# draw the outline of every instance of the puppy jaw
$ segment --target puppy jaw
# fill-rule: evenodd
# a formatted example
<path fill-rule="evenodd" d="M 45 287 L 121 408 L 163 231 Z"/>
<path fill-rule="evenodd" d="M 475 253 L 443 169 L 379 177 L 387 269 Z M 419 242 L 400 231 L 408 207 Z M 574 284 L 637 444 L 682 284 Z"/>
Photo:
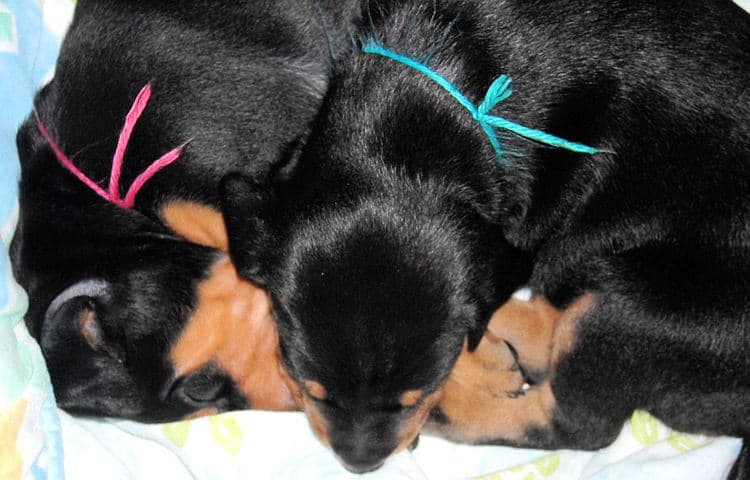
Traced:
<path fill-rule="evenodd" d="M 177 376 L 189 374 L 208 362 L 214 361 L 231 377 L 254 409 L 279 410 L 296 410 L 296 404 L 282 376 L 278 347 L 278 335 L 269 297 L 265 291 L 240 278 L 228 257 L 224 254 L 212 267 L 207 278 L 198 285 L 196 308 L 169 355 Z M 220 213 L 207 206 L 177 201 L 164 207 L 162 217 L 169 228 L 190 241 L 226 252 L 228 243 L 224 223 Z"/>
<path fill-rule="evenodd" d="M 442 387 L 434 392 L 419 399 L 414 405 L 416 410 L 401 424 L 399 432 L 399 441 L 396 448 L 391 454 L 397 453 L 411 446 L 427 421 L 429 414 L 442 398 L 443 394 L 443 389 Z"/>
<path fill-rule="evenodd" d="M 328 448 L 332 448 L 329 437 L 329 427 L 324 417 L 315 404 L 315 399 L 307 389 L 313 389 L 312 395 L 323 394 L 318 399 L 326 398 L 327 392 L 323 386 L 318 382 L 310 380 L 304 381 L 304 386 L 293 379 L 284 368 L 280 365 L 280 371 L 292 395 L 297 407 L 305 412 L 309 424 L 313 432 L 321 443 Z"/>
<path fill-rule="evenodd" d="M 395 447 L 389 456 L 397 453 L 413 445 L 415 440 L 425 424 L 431 411 L 442 400 L 443 392 L 443 387 L 426 396 L 422 390 L 410 390 L 403 393 L 400 397 L 400 404 L 405 407 L 414 407 L 414 411 L 398 426 L 398 439 Z M 324 416 L 317 407 L 315 399 L 321 400 L 327 398 L 327 390 L 318 382 L 310 380 L 305 381 L 301 384 L 296 381 L 284 370 L 283 374 L 295 400 L 297 406 L 305 412 L 312 430 L 320 442 L 328 448 L 332 448 L 329 435 L 330 428 Z"/>

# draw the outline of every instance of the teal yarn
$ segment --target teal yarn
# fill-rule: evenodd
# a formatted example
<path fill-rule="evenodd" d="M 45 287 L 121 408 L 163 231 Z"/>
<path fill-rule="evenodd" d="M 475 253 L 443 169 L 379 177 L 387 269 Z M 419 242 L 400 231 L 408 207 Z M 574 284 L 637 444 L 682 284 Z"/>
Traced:
<path fill-rule="evenodd" d="M 566 140 L 540 130 L 527 127 L 501 117 L 489 114 L 497 105 L 511 96 L 510 85 L 511 81 L 508 76 L 502 75 L 492 82 L 481 104 L 477 107 L 461 93 L 461 91 L 448 80 L 430 68 L 425 64 L 384 47 L 371 40 L 367 40 L 361 48 L 364 53 L 379 55 L 394 60 L 422 73 L 452 95 L 463 107 L 467 109 L 483 129 L 496 153 L 498 163 L 503 166 L 502 148 L 494 129 L 506 130 L 515 134 L 534 141 L 555 147 L 565 149 L 579 153 L 590 154 L 599 153 L 598 149 L 579 143 Z"/>

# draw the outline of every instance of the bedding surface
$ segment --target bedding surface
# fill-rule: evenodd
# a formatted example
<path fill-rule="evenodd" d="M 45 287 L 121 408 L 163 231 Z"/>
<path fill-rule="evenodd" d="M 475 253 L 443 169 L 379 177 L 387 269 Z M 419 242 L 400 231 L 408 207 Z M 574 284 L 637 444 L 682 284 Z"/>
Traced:
<path fill-rule="evenodd" d="M 30 337 L 22 321 L 27 297 L 13 279 L 7 252 L 17 217 L 17 184 L 19 169 L 14 140 L 16 129 L 31 108 L 33 94 L 51 74 L 59 44 L 72 15 L 73 0 L 0 0 L 0 233 L 4 247 L 0 255 L 0 480 L 37 479 L 223 479 L 242 478 L 265 479 L 462 479 L 507 480 L 562 479 L 723 479 L 740 449 L 740 440 L 687 435 L 672 431 L 644 412 L 636 412 L 613 445 L 597 452 L 523 450 L 503 447 L 466 446 L 424 436 L 415 452 L 405 452 L 389 460 L 383 469 L 359 477 L 345 471 L 329 451 L 315 440 L 302 413 L 238 412 L 163 425 L 145 425 L 121 420 L 74 417 L 56 408 L 46 368 L 37 343 Z M 737 0 L 748 10 L 750 0 Z"/>

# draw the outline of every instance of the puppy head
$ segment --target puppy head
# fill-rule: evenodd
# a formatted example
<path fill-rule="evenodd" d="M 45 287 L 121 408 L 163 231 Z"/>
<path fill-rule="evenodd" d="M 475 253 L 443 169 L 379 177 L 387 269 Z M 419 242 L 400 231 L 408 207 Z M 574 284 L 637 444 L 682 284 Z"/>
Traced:
<path fill-rule="evenodd" d="M 77 215 L 57 206 L 57 218 L 49 218 L 42 207 L 31 212 L 22 206 L 20 223 L 13 242 L 12 258 L 19 282 L 28 292 L 30 306 L 25 319 L 32 334 L 38 339 L 49 370 L 58 403 L 62 408 L 75 413 L 114 416 L 149 421 L 175 420 L 193 412 L 209 408 L 220 410 L 243 408 L 247 403 L 230 377 L 209 361 L 182 375 L 169 359 L 170 346 L 188 323 L 200 302 L 195 292 L 212 266 L 223 257 L 216 250 L 185 241 L 134 213 L 109 211 L 87 226 L 78 226 L 72 218 Z M 69 220 L 72 224 L 57 223 L 58 218 Z M 150 230 L 133 231 L 132 227 L 144 227 Z"/>
<path fill-rule="evenodd" d="M 105 186 L 120 130 L 137 91 L 148 81 L 153 87 L 152 99 L 132 132 L 122 169 L 122 193 L 145 168 L 167 151 L 193 138 L 179 160 L 154 176 L 140 192 L 134 209 L 126 210 L 107 203 L 63 168 L 31 118 L 19 130 L 17 142 L 21 163 L 20 218 L 11 251 L 15 276 L 30 296 L 26 324 L 42 345 L 60 405 L 71 411 L 155 421 L 172 420 L 197 410 L 246 407 L 246 397 L 254 408 L 290 408 L 289 392 L 278 386 L 274 342 L 262 343 L 259 353 L 252 349 L 255 327 L 264 333 L 256 338 L 276 338 L 269 316 L 246 312 L 250 322 L 239 322 L 241 315 L 233 313 L 229 324 L 243 326 L 244 334 L 213 343 L 212 353 L 189 359 L 181 346 L 223 319 L 208 315 L 199 294 L 204 283 L 233 282 L 233 270 L 227 266 L 219 244 L 195 244 L 191 228 L 177 235 L 159 218 L 162 205 L 178 197 L 209 203 L 215 200 L 219 173 L 236 167 L 251 175 L 262 175 L 293 140 L 303 133 L 318 104 L 325 78 L 325 64 L 308 57 L 300 32 L 292 22 L 289 35 L 279 35 L 278 8 L 269 4 L 266 16 L 254 6 L 222 5 L 210 12 L 155 3 L 134 9 L 110 2 L 79 2 L 75 21 L 64 40 L 54 78 L 35 98 L 36 112 L 67 156 L 89 177 Z M 229 300 L 234 306 L 263 304 L 257 291 L 242 285 Z M 230 357 L 242 335 L 246 335 L 245 349 L 230 365 L 220 359 Z M 256 383 L 252 366 L 270 358 L 265 375 Z M 230 17 L 239 19 L 239 31 L 220 20 Z M 136 36 L 129 26 L 136 17 L 141 28 Z M 272 39 L 273 50 L 267 49 L 266 40 Z M 284 105 L 284 115 L 278 115 L 279 105 Z"/>
<path fill-rule="evenodd" d="M 444 299 L 458 296 L 450 282 L 442 283 L 440 269 L 404 256 L 394 243 L 402 239 L 388 239 L 378 234 L 379 245 L 362 232 L 349 232 L 333 250 L 310 260 L 302 257 L 277 300 L 285 307 L 277 310 L 282 333 L 282 354 L 291 376 L 302 388 L 303 403 L 315 430 L 324 442 L 330 445 L 346 466 L 358 472 L 375 469 L 392 453 L 412 444 L 431 408 L 440 396 L 440 388 L 467 332 L 466 319 L 460 311 L 471 306 L 450 303 Z"/>
<path fill-rule="evenodd" d="M 138 211 L 121 209 L 102 200 L 61 170 L 33 124 L 27 122 L 19 132 L 18 143 L 22 161 L 19 223 L 10 249 L 15 275 L 29 295 L 29 308 L 25 319 L 31 333 L 39 340 L 60 406 L 74 413 L 123 417 L 145 421 L 172 421 L 200 411 L 221 411 L 247 407 L 247 379 L 236 380 L 221 362 L 221 355 L 205 355 L 199 361 L 173 358 L 172 351 L 179 349 L 182 340 L 207 329 L 205 310 L 211 299 L 200 295 L 204 284 L 232 274 L 214 271 L 217 264 L 226 265 L 226 239 L 220 215 L 199 215 L 205 222 L 148 216 Z M 269 309 L 255 290 L 237 289 L 229 300 L 248 309 L 233 314 L 234 323 L 243 316 L 260 319 L 243 330 L 250 343 L 267 336 L 268 316 L 253 314 L 254 304 Z M 284 409 L 291 403 L 285 386 L 276 389 Z M 264 345 L 265 356 L 274 359 L 276 350 Z M 274 409 L 273 395 L 259 405 Z M 253 325 L 262 326 L 263 334 L 254 337 Z M 227 345 L 220 343 L 212 353 Z"/>
<path fill-rule="evenodd" d="M 294 215 L 294 208 L 284 204 L 287 192 L 274 204 L 266 232 L 249 233 L 248 227 L 265 225 L 263 220 L 241 221 L 241 212 L 264 210 L 252 200 L 261 198 L 256 189 L 236 177 L 225 181 L 225 210 L 230 238 L 230 249 L 241 271 L 246 258 L 253 258 L 252 263 L 266 267 L 249 273 L 266 284 L 273 296 L 275 312 L 279 326 L 281 352 L 295 395 L 306 411 L 313 429 L 324 444 L 329 445 L 347 468 L 358 473 L 378 468 L 391 454 L 412 444 L 432 407 L 440 399 L 442 387 L 470 331 L 482 331 L 491 311 L 490 303 L 476 294 L 477 274 L 472 265 L 472 253 L 461 230 L 439 205 L 420 206 L 404 197 L 393 202 L 367 196 L 343 207 L 321 208 L 298 202 L 295 206 L 306 210 L 303 215 Z M 257 239 L 264 238 L 270 247 L 257 251 Z M 233 234 L 240 230 L 245 241 Z"/>
<path fill-rule="evenodd" d="M 121 272 L 111 278 L 100 275 L 88 276 L 76 281 L 57 293 L 45 309 L 41 319 L 35 318 L 32 311 L 26 318 L 30 324 L 39 323 L 38 339 L 49 370 L 59 406 L 73 413 L 113 416 L 149 421 L 175 420 L 199 410 L 212 409 L 219 411 L 244 407 L 247 403 L 230 376 L 212 362 L 206 362 L 189 372 L 180 372 L 168 357 L 170 346 L 183 326 L 189 322 L 194 294 L 190 283 L 177 285 L 178 293 L 168 292 L 164 285 L 173 285 L 177 282 L 174 270 L 145 268 Z M 29 292 L 33 303 L 43 292 L 38 289 Z"/>

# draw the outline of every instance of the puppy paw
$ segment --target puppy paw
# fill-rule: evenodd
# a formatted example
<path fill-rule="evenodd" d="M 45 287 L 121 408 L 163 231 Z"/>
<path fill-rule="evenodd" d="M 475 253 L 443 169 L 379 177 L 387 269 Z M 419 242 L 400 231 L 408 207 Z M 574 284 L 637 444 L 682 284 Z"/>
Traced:
<path fill-rule="evenodd" d="M 532 383 L 540 383 L 546 376 L 551 363 L 553 339 L 557 321 L 561 313 L 540 296 L 533 296 L 528 300 L 513 298 L 507 302 L 494 313 L 488 325 L 487 331 L 482 341 L 488 340 L 496 342 L 501 339 L 508 342 L 517 362 L 526 378 Z"/>
<path fill-rule="evenodd" d="M 470 401 L 480 401 L 484 397 L 495 398 L 515 396 L 521 393 L 525 380 L 522 370 L 516 360 L 514 353 L 503 339 L 490 335 L 485 335 L 476 350 L 470 352 L 465 347 L 459 357 L 449 377 L 444 390 L 444 395 L 452 397 L 451 401 L 465 396 Z"/>

